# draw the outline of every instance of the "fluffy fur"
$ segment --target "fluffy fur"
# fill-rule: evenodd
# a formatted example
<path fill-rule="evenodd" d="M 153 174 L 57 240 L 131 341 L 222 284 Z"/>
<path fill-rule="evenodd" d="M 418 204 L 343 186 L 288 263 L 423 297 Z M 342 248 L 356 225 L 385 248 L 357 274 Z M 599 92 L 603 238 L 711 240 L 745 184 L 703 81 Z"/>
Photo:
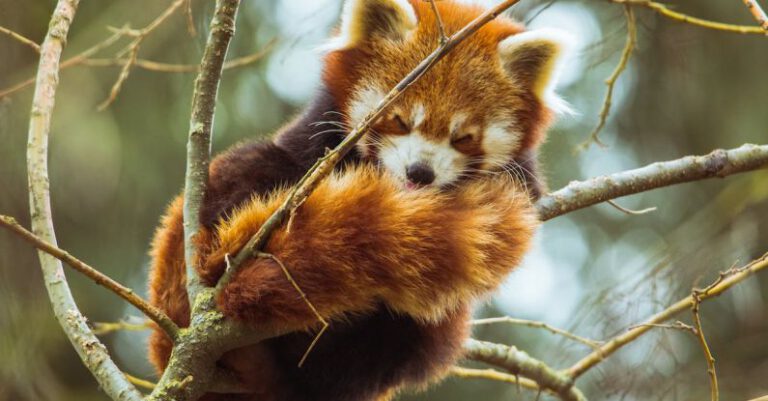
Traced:
<path fill-rule="evenodd" d="M 448 55 L 407 92 L 346 157 L 335 174 L 320 185 L 294 217 L 290 232 L 280 228 L 265 249 L 282 261 L 315 306 L 331 324 L 301 369 L 296 365 L 314 336 L 317 320 L 274 261 L 267 259 L 251 260 L 223 292 L 218 302 L 225 315 L 256 324 L 280 325 L 296 332 L 225 354 L 219 364 L 234 371 L 253 393 L 245 395 L 206 395 L 206 400 L 315 401 L 385 401 L 405 385 L 421 385 L 442 376 L 460 355 L 461 343 L 466 336 L 471 302 L 493 290 L 525 253 L 536 223 L 530 200 L 541 192 L 535 157 L 551 114 L 547 99 L 560 47 L 545 35 L 522 36 L 510 42 L 523 28 L 507 19 L 492 21 Z M 325 60 L 323 86 L 305 112 L 267 141 L 241 143 L 213 159 L 200 217 L 203 228 L 196 238 L 199 251 L 199 272 L 208 285 L 217 281 L 224 268 L 224 254 L 235 254 L 284 198 L 288 186 L 293 185 L 320 156 L 343 140 L 345 128 L 365 115 L 382 95 L 434 48 L 439 39 L 428 3 L 417 0 L 347 0 L 340 32 Z M 172 202 L 151 246 L 150 299 L 182 327 L 189 325 L 189 308 L 185 286 L 181 199 Z M 437 3 L 448 32 L 454 32 L 477 16 L 482 9 L 444 1 Z M 415 160 L 435 170 L 436 185 L 406 191 L 402 172 Z M 150 359 L 160 372 L 166 367 L 172 345 L 162 331 L 156 330 L 150 340 Z"/>

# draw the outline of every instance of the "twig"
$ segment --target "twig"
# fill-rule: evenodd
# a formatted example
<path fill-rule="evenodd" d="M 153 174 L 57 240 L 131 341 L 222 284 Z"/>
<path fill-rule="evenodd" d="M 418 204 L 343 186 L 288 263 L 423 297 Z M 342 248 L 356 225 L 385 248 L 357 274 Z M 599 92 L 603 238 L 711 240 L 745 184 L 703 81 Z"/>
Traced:
<path fill-rule="evenodd" d="M 702 19 L 671 10 L 662 4 L 651 0 L 608 0 L 614 3 L 621 4 L 646 7 L 654 11 L 663 16 L 679 22 L 685 23 L 709 29 L 727 32 L 745 34 L 757 34 L 764 35 L 765 31 L 761 27 L 738 25 L 724 23 Z"/>
<path fill-rule="evenodd" d="M 66 60 L 60 64 L 60 71 L 78 64 L 89 57 L 110 46 L 124 36 L 129 31 L 129 27 L 127 25 L 122 28 L 114 32 L 107 38 L 77 55 Z M 7 96 L 15 92 L 31 85 L 35 83 L 35 77 L 32 77 L 0 91 L 0 98 Z"/>
<path fill-rule="evenodd" d="M 478 319 L 471 322 L 472 325 L 483 325 L 499 323 L 507 323 L 535 328 L 539 328 L 583 344 L 595 349 L 601 345 L 601 342 L 585 338 L 561 329 L 549 325 L 543 322 L 530 320 L 520 319 L 505 316 L 502 317 Z"/>
<path fill-rule="evenodd" d="M 2 26 L 0 26 L 0 33 L 3 33 L 9 36 L 27 46 L 32 48 L 38 53 L 40 53 L 40 46 L 35 42 L 16 32 Z"/>
<path fill-rule="evenodd" d="M 124 53 L 129 55 L 119 74 L 117 79 L 110 91 L 108 98 L 103 101 L 98 107 L 99 112 L 106 109 L 116 98 L 124 83 L 128 78 L 130 71 L 138 56 L 139 49 L 144 39 L 176 11 L 186 0 L 175 0 L 171 5 L 143 29 L 133 32 L 134 40 L 124 49 L 119 53 Z"/>
<path fill-rule="evenodd" d="M 623 213 L 630 215 L 642 215 L 656 211 L 658 207 L 649 207 L 644 209 L 638 210 L 634 210 L 626 208 L 620 205 L 612 200 L 608 200 L 607 203 Z"/>
<path fill-rule="evenodd" d="M 134 63 L 134 67 L 141 68 L 150 71 L 168 73 L 192 73 L 199 71 L 199 64 L 178 64 L 166 63 L 142 59 L 136 59 Z M 272 50 L 277 41 L 273 39 L 262 49 L 252 54 L 230 60 L 224 63 L 223 68 L 224 71 L 241 67 L 248 65 L 260 60 Z M 101 59 L 86 59 L 80 64 L 90 67 L 103 67 L 124 66 L 129 60 L 116 58 L 103 58 Z"/>
<path fill-rule="evenodd" d="M 116 322 L 97 322 L 93 323 L 93 330 L 95 335 L 100 336 L 120 331 L 141 331 L 150 330 L 152 327 L 148 320 L 141 323 L 131 323 L 123 320 Z"/>
<path fill-rule="evenodd" d="M 298 367 L 302 367 L 312 349 L 313 349 L 317 342 L 327 329 L 329 327 L 329 323 L 327 322 L 308 298 L 306 294 L 292 276 L 286 266 L 274 255 L 267 253 L 261 252 L 256 257 L 270 259 L 279 265 L 284 274 L 294 288 L 300 295 L 302 299 L 312 311 L 323 326 L 316 335 L 301 358 L 298 364 Z"/>
<path fill-rule="evenodd" d="M 612 106 L 612 101 L 615 83 L 627 66 L 630 58 L 636 46 L 637 34 L 636 21 L 633 9 L 630 5 L 625 5 L 624 9 L 627 26 L 627 35 L 625 44 L 619 61 L 613 72 L 606 80 L 607 89 L 602 108 L 599 114 L 599 120 L 597 125 L 590 134 L 587 140 L 577 147 L 580 151 L 589 147 L 593 143 L 603 147 L 607 146 L 600 140 L 599 135 L 605 125 Z"/>
<path fill-rule="evenodd" d="M 438 29 L 439 35 L 439 43 L 442 47 L 448 40 L 442 19 L 436 4 L 434 0 L 428 0 L 430 4 L 436 19 L 436 24 Z"/>
<path fill-rule="evenodd" d="M 518 375 L 534 380 L 541 388 L 549 390 L 556 394 L 564 401 L 585 401 L 586 399 L 580 391 L 573 386 L 573 379 L 569 376 L 553 369 L 542 362 L 533 358 L 514 347 L 471 339 L 467 339 L 464 344 L 465 357 L 474 360 L 490 364 L 505 369 L 514 375 Z"/>
<path fill-rule="evenodd" d="M 482 379 L 500 381 L 516 385 L 534 391 L 538 391 L 542 389 L 536 381 L 526 378 L 522 378 L 511 374 L 505 373 L 492 369 L 473 369 L 456 366 L 451 368 L 450 374 L 454 376 L 467 379 L 481 378 Z"/>
<path fill-rule="evenodd" d="M 768 16 L 765 12 L 760 6 L 757 2 L 757 0 L 743 0 L 748 9 L 758 23 L 761 28 L 768 34 Z"/>
<path fill-rule="evenodd" d="M 172 339 L 176 338 L 178 328 L 172 320 L 160 310 L 137 295 L 131 289 L 124 286 L 63 250 L 42 239 L 24 228 L 11 217 L 0 215 L 0 226 L 5 227 L 36 248 L 58 259 L 92 280 L 97 284 L 106 288 L 128 302 L 158 324 Z"/>
<path fill-rule="evenodd" d="M 30 117 L 27 150 L 27 166 L 30 197 L 30 211 L 33 234 L 55 247 L 56 240 L 52 217 L 49 188 L 47 159 L 48 153 L 48 142 L 59 74 L 60 57 L 72 22 L 75 15 L 79 0 L 59 0 L 51 17 L 48 30 L 40 50 L 40 57 Z M 106 348 L 91 331 L 73 298 L 64 273 L 61 261 L 40 250 L 38 254 L 46 287 L 56 318 L 83 362 L 109 397 L 117 401 L 140 401 L 142 396 L 134 386 L 130 384 L 111 358 Z"/>
<path fill-rule="evenodd" d="M 709 289 L 699 290 L 693 289 L 691 296 L 693 302 L 691 308 L 694 326 L 694 333 L 703 351 L 707 365 L 707 371 L 710 379 L 711 401 L 719 401 L 719 394 L 718 383 L 715 365 L 715 360 L 712 354 L 705 337 L 701 323 L 700 312 L 701 295 L 706 293 L 707 290 L 712 288 L 716 283 L 707 288 Z"/>
<path fill-rule="evenodd" d="M 625 345 L 631 342 L 652 329 L 655 325 L 663 323 L 681 312 L 691 308 L 696 301 L 693 296 L 688 296 L 661 312 L 653 316 L 643 323 L 614 338 L 607 342 L 597 350 L 583 358 L 567 370 L 568 374 L 575 379 Z M 718 296 L 733 286 L 743 281 L 752 275 L 768 267 L 768 253 L 740 269 L 734 270 L 732 274 L 724 278 L 720 278 L 712 285 L 699 292 L 698 296 L 701 301 Z"/>
<path fill-rule="evenodd" d="M 194 301 L 202 285 L 193 265 L 196 259 L 193 238 L 200 230 L 199 211 L 207 185 L 211 146 L 211 135 L 218 90 L 224 63 L 231 39 L 235 31 L 235 21 L 240 0 L 216 0 L 216 12 L 211 22 L 209 35 L 196 80 L 192 101 L 192 109 L 188 135 L 183 217 L 187 286 L 190 305 L 194 305 Z"/>
<path fill-rule="evenodd" d="M 124 376 L 126 377 L 129 382 L 138 387 L 148 390 L 152 390 L 157 386 L 153 382 L 136 377 L 127 373 L 123 372 Z"/>
<path fill-rule="evenodd" d="M 186 3 L 185 13 L 187 18 L 187 28 L 188 32 L 191 37 L 195 37 L 197 33 L 194 24 L 194 20 L 192 8 L 192 0 L 187 0 Z"/>
<path fill-rule="evenodd" d="M 715 177 L 723 177 L 739 173 L 768 167 L 768 145 L 755 145 L 747 144 L 735 149 L 725 150 L 719 149 L 702 156 L 689 156 L 674 160 L 654 163 L 644 167 L 582 181 L 573 182 L 561 189 L 542 197 L 536 204 L 540 219 L 544 221 L 589 206 L 612 199 L 670 185 Z"/>
<path fill-rule="evenodd" d="M 337 147 L 323 157 L 319 159 L 299 181 L 282 204 L 266 221 L 233 260 L 233 268 L 225 272 L 216 287 L 219 291 L 226 286 L 232 276 L 246 259 L 261 251 L 271 235 L 310 194 L 320 182 L 332 172 L 336 164 L 352 149 L 354 145 L 367 131 L 372 123 L 379 118 L 389 105 L 394 101 L 436 63 L 460 43 L 511 6 L 515 4 L 520 0 L 506 0 L 486 11 L 450 37 L 444 45 L 440 46 L 429 55 L 391 90 L 365 118 L 351 131 L 347 135 Z"/>

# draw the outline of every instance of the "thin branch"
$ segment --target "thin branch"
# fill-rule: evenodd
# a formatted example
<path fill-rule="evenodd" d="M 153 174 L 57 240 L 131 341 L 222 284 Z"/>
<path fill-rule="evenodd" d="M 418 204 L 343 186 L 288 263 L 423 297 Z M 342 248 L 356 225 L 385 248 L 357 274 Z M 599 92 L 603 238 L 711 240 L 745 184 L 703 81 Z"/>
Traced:
<path fill-rule="evenodd" d="M 573 182 L 561 189 L 542 197 L 536 205 L 541 220 L 545 221 L 570 212 L 612 199 L 675 184 L 716 177 L 724 177 L 743 172 L 761 169 L 768 167 L 768 145 L 755 145 L 747 144 L 735 149 L 725 150 L 719 149 L 702 156 L 689 156 L 674 160 L 654 163 L 644 167 L 582 181 Z"/>
<path fill-rule="evenodd" d="M 436 4 L 434 0 L 428 0 L 430 4 L 436 19 L 436 24 L 438 29 L 439 37 L 439 42 L 440 46 L 445 45 L 448 39 L 446 34 L 444 25 L 443 21 Z"/>
<path fill-rule="evenodd" d="M 142 59 L 136 59 L 133 63 L 135 67 L 155 72 L 172 73 L 191 73 L 198 72 L 199 68 L 199 64 L 180 64 L 166 63 Z M 269 53 L 277 42 L 276 40 L 271 40 L 264 48 L 252 54 L 230 60 L 224 63 L 223 68 L 224 71 L 249 65 L 260 60 Z M 128 60 L 119 58 L 104 58 L 100 59 L 87 59 L 82 62 L 82 65 L 90 67 L 106 67 L 123 66 L 128 63 Z"/>
<path fill-rule="evenodd" d="M 470 324 L 475 325 L 485 325 L 499 323 L 506 323 L 547 330 L 554 334 L 559 335 L 574 341 L 584 344 L 593 349 L 600 347 L 601 342 L 585 338 L 562 329 L 556 328 L 543 322 L 530 320 L 513 318 L 508 316 L 503 317 L 489 318 L 473 320 Z"/>
<path fill-rule="evenodd" d="M 137 387 L 142 388 L 146 390 L 152 390 L 157 386 L 153 382 L 136 377 L 127 373 L 123 372 L 124 376 L 126 377 L 128 381 Z"/>
<path fill-rule="evenodd" d="M 70 27 L 75 15 L 79 0 L 59 0 L 52 15 L 47 33 L 40 49 L 40 58 L 30 116 L 27 150 L 28 183 L 30 196 L 30 211 L 33 234 L 55 247 L 56 240 L 52 217 L 50 198 L 47 161 L 48 153 L 48 142 L 59 74 L 59 66 L 61 55 Z M 61 261 L 41 250 L 38 254 L 46 287 L 56 318 L 86 367 L 90 370 L 103 390 L 115 401 L 140 401 L 143 397 L 128 381 L 110 357 L 106 348 L 91 331 L 73 298 L 66 279 Z"/>
<path fill-rule="evenodd" d="M 627 26 L 627 35 L 625 44 L 619 61 L 613 72 L 606 80 L 607 90 L 599 116 L 599 122 L 590 134 L 587 140 L 578 147 L 581 151 L 587 148 L 593 143 L 603 147 L 607 146 L 600 140 L 599 135 L 605 125 L 612 106 L 613 93 L 616 82 L 626 68 L 636 45 L 637 37 L 637 33 L 636 20 L 633 8 L 626 4 L 624 8 Z"/>
<path fill-rule="evenodd" d="M 702 326 L 700 315 L 701 294 L 706 292 L 707 289 L 703 290 L 694 290 L 691 295 L 693 302 L 691 309 L 694 326 L 694 333 L 703 351 L 707 365 L 707 371 L 710 379 L 711 401 L 719 401 L 719 390 L 715 364 L 715 360 L 713 356 L 706 340 Z M 707 287 L 711 289 L 713 286 Z M 718 285 L 716 283 L 712 285 Z"/>
<path fill-rule="evenodd" d="M 191 37 L 195 37 L 197 34 L 194 24 L 194 20 L 192 6 L 192 0 L 186 0 L 186 6 L 185 11 L 187 24 L 187 28 L 188 32 Z"/>
<path fill-rule="evenodd" d="M 0 26 L 0 33 L 5 34 L 27 46 L 30 47 L 38 53 L 40 53 L 40 46 L 35 42 L 16 32 L 2 26 Z"/>
<path fill-rule="evenodd" d="M 134 40 L 124 49 L 119 53 L 128 54 L 127 62 L 123 66 L 116 81 L 112 87 L 109 96 L 98 106 L 98 110 L 102 111 L 112 104 L 121 90 L 122 86 L 129 76 L 131 69 L 137 59 L 140 47 L 145 38 L 175 12 L 179 7 L 183 5 L 186 0 L 175 0 L 170 6 L 144 28 L 140 30 L 133 32 Z"/>
<path fill-rule="evenodd" d="M 231 39 L 235 31 L 235 21 L 240 0 L 216 0 L 216 12 L 211 22 L 209 35 L 196 80 L 193 94 L 192 107 L 188 137 L 183 217 L 187 286 L 190 305 L 194 305 L 194 301 L 202 285 L 193 264 L 196 259 L 193 238 L 200 230 L 199 210 L 202 203 L 208 179 L 211 147 L 211 135 L 218 90 L 224 63 Z"/>
<path fill-rule="evenodd" d="M 0 215 L 0 226 L 8 229 L 36 248 L 67 264 L 99 285 L 109 290 L 119 296 L 138 309 L 148 317 L 154 321 L 173 339 L 177 337 L 178 328 L 174 322 L 160 310 L 135 294 L 133 290 L 124 286 L 63 250 L 42 239 L 24 228 L 12 217 Z"/>
<path fill-rule="evenodd" d="M 575 379 L 599 363 L 625 345 L 633 341 L 650 330 L 656 325 L 663 323 L 678 314 L 693 307 L 695 300 L 692 295 L 679 301 L 663 311 L 653 316 L 641 325 L 635 326 L 626 332 L 614 338 L 607 342 L 597 350 L 583 358 L 567 370 L 568 374 Z M 698 292 L 698 296 L 701 301 L 718 296 L 735 285 L 743 281 L 752 275 L 768 267 L 768 252 L 766 254 L 743 267 L 732 271 L 727 277 L 723 275 L 712 285 Z"/>
<path fill-rule="evenodd" d="M 614 3 L 621 4 L 646 7 L 665 17 L 676 21 L 714 30 L 734 33 L 747 34 L 756 34 L 765 35 L 765 31 L 761 27 L 749 26 L 730 24 L 702 19 L 671 10 L 662 4 L 655 1 L 647 0 L 608 0 Z"/>
<path fill-rule="evenodd" d="M 319 339 L 325 332 L 329 326 L 329 324 L 318 311 L 314 305 L 308 298 L 306 294 L 295 280 L 285 265 L 275 256 L 271 254 L 261 252 L 257 256 L 261 258 L 266 258 L 271 260 L 278 264 L 286 277 L 303 300 L 323 326 L 316 335 L 301 358 L 298 364 L 298 367 L 302 367 L 312 349 L 313 349 Z"/>
<path fill-rule="evenodd" d="M 540 387 L 536 381 L 527 378 L 521 377 L 491 369 L 473 369 L 456 366 L 453 366 L 450 371 L 451 375 L 461 378 L 468 379 L 473 379 L 477 378 L 489 380 L 499 381 L 511 384 L 534 391 L 545 390 Z M 545 391 L 551 392 L 549 389 Z"/>
<path fill-rule="evenodd" d="M 141 323 L 133 323 L 121 320 L 117 322 L 96 322 L 92 324 L 94 333 L 98 336 L 102 336 L 108 334 L 121 331 L 142 331 L 151 330 L 152 326 L 148 319 Z"/>
<path fill-rule="evenodd" d="M 542 388 L 552 391 L 564 401 L 585 401 L 586 399 L 580 391 L 573 386 L 573 379 L 569 376 L 550 367 L 543 362 L 535 359 L 515 347 L 469 339 L 464 342 L 465 358 L 486 363 L 502 368 L 515 375 L 519 375 L 533 380 Z"/>
<path fill-rule="evenodd" d="M 607 203 L 618 210 L 626 214 L 631 215 L 642 215 L 650 213 L 656 211 L 658 207 L 649 207 L 644 209 L 638 210 L 634 210 L 626 208 L 620 205 L 612 200 L 608 200 Z"/>
<path fill-rule="evenodd" d="M 757 2 L 757 0 L 742 0 L 747 7 L 750 12 L 758 23 L 761 28 L 768 34 L 768 16 L 765 12 L 760 6 Z"/>
<path fill-rule="evenodd" d="M 511 6 L 515 4 L 520 0 L 505 0 L 482 14 L 451 36 L 448 40 L 429 55 L 391 90 L 365 118 L 351 131 L 347 135 L 338 146 L 323 157 L 319 159 L 299 181 L 282 204 L 266 221 L 233 260 L 233 268 L 226 271 L 216 286 L 219 291 L 226 286 L 232 276 L 247 259 L 261 251 L 273 232 L 300 206 L 320 182 L 332 172 L 337 163 L 352 149 L 354 145 L 367 131 L 372 123 L 382 115 L 386 108 L 435 64 L 460 43 Z"/>
<path fill-rule="evenodd" d="M 125 35 L 129 28 L 126 26 L 120 30 L 116 31 L 111 35 L 102 41 L 82 52 L 81 53 L 66 60 L 60 64 L 60 70 L 63 70 L 67 68 L 78 64 L 89 57 L 106 48 L 113 44 Z M 17 91 L 32 85 L 35 83 L 35 76 L 10 87 L 0 90 L 0 98 L 7 96 Z"/>

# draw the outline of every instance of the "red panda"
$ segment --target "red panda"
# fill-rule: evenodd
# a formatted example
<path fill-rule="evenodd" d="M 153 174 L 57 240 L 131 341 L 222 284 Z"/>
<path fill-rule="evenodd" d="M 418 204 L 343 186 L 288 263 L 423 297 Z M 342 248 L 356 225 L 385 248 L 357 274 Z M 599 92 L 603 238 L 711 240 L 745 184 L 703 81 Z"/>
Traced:
<path fill-rule="evenodd" d="M 529 31 L 503 17 L 487 24 L 446 56 L 400 98 L 346 157 L 336 173 L 320 185 L 293 217 L 290 230 L 279 228 L 265 248 L 284 264 L 320 314 L 332 323 L 301 367 L 296 366 L 319 328 L 317 319 L 273 259 L 251 259 L 222 292 L 217 305 L 228 316 L 255 324 L 278 325 L 295 332 L 225 354 L 219 364 L 233 371 L 251 393 L 243 395 L 208 394 L 205 400 L 318 401 L 385 401 L 405 386 L 420 386 L 442 377 L 461 354 L 461 344 L 467 336 L 470 304 L 494 289 L 525 253 L 537 224 L 531 201 L 541 192 L 535 157 L 554 110 L 561 106 L 551 89 L 568 37 L 552 31 Z M 341 141 L 348 126 L 358 123 L 387 90 L 419 63 L 440 42 L 436 21 L 428 3 L 418 0 L 346 0 L 340 32 L 326 54 L 322 89 L 307 110 L 268 142 L 243 142 L 213 159 L 200 217 L 203 228 L 196 238 L 200 262 L 197 270 L 207 285 L 214 285 L 225 269 L 225 255 L 236 253 L 285 197 L 287 191 L 321 155 Z M 181 198 L 171 204 L 152 244 L 149 299 L 181 326 L 189 325 L 189 308 L 185 286 Z M 443 0 L 437 3 L 446 31 L 454 33 L 480 14 L 483 9 Z M 159 373 L 166 367 L 172 344 L 162 331 L 153 331 L 148 354 Z"/>

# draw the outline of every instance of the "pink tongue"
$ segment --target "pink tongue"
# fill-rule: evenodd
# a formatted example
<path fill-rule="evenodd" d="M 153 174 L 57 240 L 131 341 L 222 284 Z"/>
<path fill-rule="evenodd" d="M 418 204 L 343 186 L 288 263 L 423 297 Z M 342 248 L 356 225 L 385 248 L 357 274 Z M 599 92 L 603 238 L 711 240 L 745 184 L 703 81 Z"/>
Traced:
<path fill-rule="evenodd" d="M 408 181 L 407 180 L 405 187 L 406 185 L 406 189 L 410 190 L 414 190 L 418 188 L 418 185 L 412 182 Z"/>

